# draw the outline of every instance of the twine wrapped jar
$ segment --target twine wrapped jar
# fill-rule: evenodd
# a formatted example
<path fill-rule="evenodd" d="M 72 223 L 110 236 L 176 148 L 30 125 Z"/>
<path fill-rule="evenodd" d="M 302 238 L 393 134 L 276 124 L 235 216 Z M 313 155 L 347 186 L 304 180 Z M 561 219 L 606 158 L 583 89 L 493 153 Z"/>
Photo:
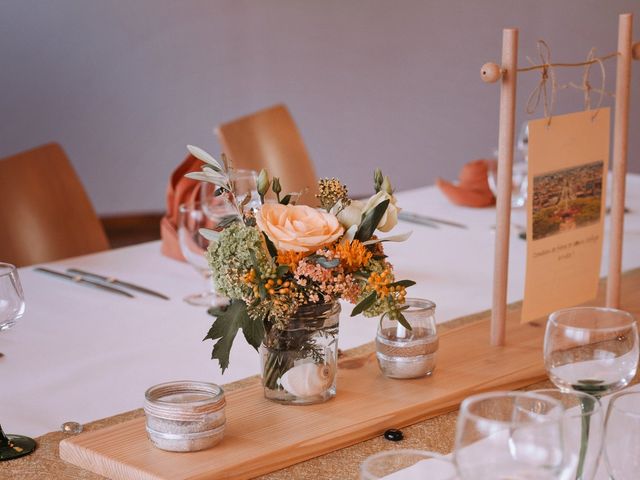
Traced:
<path fill-rule="evenodd" d="M 405 329 L 400 323 L 385 316 L 381 318 L 376 338 L 376 354 L 381 371 L 386 377 L 402 379 L 415 378 L 431 375 L 435 367 L 438 347 L 438 338 L 435 319 L 435 304 L 429 300 L 414 298 L 407 298 L 405 304 L 410 307 L 403 311 L 404 316 L 413 329 Z"/>
<path fill-rule="evenodd" d="M 165 450 L 177 452 L 188 452 L 201 450 L 213 447 L 223 439 L 226 420 L 225 413 L 225 398 L 222 388 L 212 383 L 187 381 L 177 381 L 160 384 L 152 387 L 146 391 L 144 409 L 146 416 L 146 429 L 149 437 L 155 447 Z"/>

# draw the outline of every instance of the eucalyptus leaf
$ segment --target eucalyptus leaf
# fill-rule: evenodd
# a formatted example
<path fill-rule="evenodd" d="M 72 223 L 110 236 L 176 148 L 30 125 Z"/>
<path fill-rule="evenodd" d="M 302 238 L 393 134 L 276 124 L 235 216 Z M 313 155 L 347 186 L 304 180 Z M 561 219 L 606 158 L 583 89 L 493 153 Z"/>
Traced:
<path fill-rule="evenodd" d="M 399 286 L 407 288 L 412 286 L 416 284 L 416 282 L 411 280 L 401 280 L 392 283 L 388 285 L 390 287 L 394 287 Z"/>
<path fill-rule="evenodd" d="M 373 239 L 363 242 L 363 245 L 372 245 L 377 243 L 386 242 L 402 242 L 407 240 L 411 235 L 413 231 L 410 231 L 405 233 L 382 238 Z"/>
<path fill-rule="evenodd" d="M 398 315 L 397 321 L 404 327 L 408 330 L 412 330 L 412 327 L 401 312 L 399 312 Z"/>
<path fill-rule="evenodd" d="M 272 258 L 276 258 L 277 256 L 277 249 L 271 240 L 267 235 L 267 234 L 263 232 L 263 234 L 265 241 L 266 246 L 269 253 Z"/>
<path fill-rule="evenodd" d="M 363 242 L 369 240 L 372 236 L 385 213 L 391 200 L 386 199 L 364 214 L 358 230 L 355 235 L 355 239 Z"/>
<path fill-rule="evenodd" d="M 202 228 L 199 229 L 199 234 L 206 239 L 210 241 L 218 241 L 220 234 L 221 233 L 210 229 Z"/>
<path fill-rule="evenodd" d="M 276 273 L 278 277 L 282 277 L 284 275 L 288 272 L 290 268 L 289 265 L 279 265 L 277 268 Z"/>
<path fill-rule="evenodd" d="M 329 269 L 337 267 L 340 263 L 340 260 L 336 258 L 334 259 L 328 259 L 325 257 L 321 255 L 320 255 L 315 258 L 314 257 L 314 262 L 318 264 L 324 268 Z"/>
<path fill-rule="evenodd" d="M 280 204 L 284 205 L 288 205 L 290 203 L 292 196 L 291 194 L 287 194 L 280 200 Z"/>
<path fill-rule="evenodd" d="M 214 157 L 204 150 L 198 147 L 191 145 L 187 145 L 188 151 L 195 157 L 211 166 L 218 171 L 222 171 L 224 170 L 222 166 Z"/>
<path fill-rule="evenodd" d="M 225 228 L 234 223 L 241 220 L 239 216 L 234 214 L 233 215 L 229 215 L 222 217 L 222 219 L 218 222 L 217 227 L 220 228 Z"/>
<path fill-rule="evenodd" d="M 377 297 L 376 292 L 372 292 L 360 302 L 355 306 L 351 314 L 351 317 L 355 316 L 359 314 L 370 307 L 375 303 Z"/>
<path fill-rule="evenodd" d="M 221 176 L 214 176 L 206 172 L 190 172 L 185 175 L 185 177 L 194 180 L 201 181 L 214 184 L 219 187 L 230 190 L 227 179 Z"/>

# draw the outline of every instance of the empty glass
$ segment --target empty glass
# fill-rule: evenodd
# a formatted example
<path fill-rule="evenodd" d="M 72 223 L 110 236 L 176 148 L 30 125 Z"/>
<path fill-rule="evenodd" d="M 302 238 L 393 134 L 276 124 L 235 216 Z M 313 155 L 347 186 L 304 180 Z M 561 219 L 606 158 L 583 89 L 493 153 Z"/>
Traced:
<path fill-rule="evenodd" d="M 521 126 L 516 142 L 516 147 L 517 153 L 514 159 L 512 167 L 512 194 L 511 201 L 512 207 L 516 208 L 523 207 L 526 203 L 528 188 L 528 122 L 524 122 Z M 489 186 L 493 193 L 497 196 L 497 162 L 488 170 L 488 180 Z M 495 157 L 499 156 L 497 149 L 494 153 Z"/>
<path fill-rule="evenodd" d="M 557 311 L 551 314 L 547 323 L 544 344 L 544 359 L 546 369 L 552 382 L 561 389 L 582 391 L 597 396 L 616 391 L 628 385 L 635 375 L 638 367 L 639 351 L 638 331 L 635 319 L 630 313 L 614 309 L 595 307 L 576 307 Z"/>
<path fill-rule="evenodd" d="M 230 171 L 229 174 L 233 195 L 232 196 L 227 194 L 222 196 L 225 201 L 230 202 L 235 201 L 242 209 L 243 213 L 254 212 L 260 208 L 261 203 L 257 187 L 257 171 L 240 169 Z M 203 182 L 201 189 L 201 202 L 206 215 L 215 217 L 220 204 L 221 196 L 216 195 L 217 186 L 211 183 Z"/>
<path fill-rule="evenodd" d="M 564 465 L 562 425 L 564 409 L 559 401 L 544 395 L 526 392 L 492 392 L 469 397 L 462 402 L 457 424 L 455 458 L 460 477 L 465 480 L 525 479 L 530 480 L 549 480 L 559 478 Z"/>
<path fill-rule="evenodd" d="M 595 397 L 582 392 L 572 391 L 562 391 L 554 389 L 543 389 L 532 392 L 553 398 L 561 403 L 565 410 L 563 418 L 563 428 L 565 455 L 565 465 L 562 478 L 580 480 L 589 480 L 594 478 L 598 467 L 603 442 L 604 414 L 600 401 Z"/>
<path fill-rule="evenodd" d="M 23 315 L 25 310 L 25 304 L 23 292 L 16 267 L 12 264 L 0 262 L 0 331 L 11 328 Z"/>
<path fill-rule="evenodd" d="M 640 475 L 640 391 L 621 392 L 613 396 L 609 403 L 606 420 L 605 446 L 604 457 L 611 480 L 636 480 Z"/>
<path fill-rule="evenodd" d="M 181 251 L 186 260 L 204 277 L 207 283 L 207 290 L 201 293 L 188 295 L 184 300 L 190 304 L 198 306 L 220 306 L 228 303 L 228 298 L 216 294 L 211 271 L 206 256 L 206 252 L 210 242 L 200 234 L 200 229 L 204 228 L 215 230 L 219 230 L 218 224 L 229 215 L 236 215 L 236 211 L 229 204 L 222 202 L 214 209 L 210 208 L 209 215 L 205 214 L 200 202 L 189 202 L 179 205 L 178 236 Z"/>
<path fill-rule="evenodd" d="M 386 480 L 453 480 L 457 478 L 455 465 L 446 456 L 427 451 L 406 449 L 379 452 L 369 457 L 361 464 L 360 475 L 361 480 L 376 480 L 384 478 Z"/>

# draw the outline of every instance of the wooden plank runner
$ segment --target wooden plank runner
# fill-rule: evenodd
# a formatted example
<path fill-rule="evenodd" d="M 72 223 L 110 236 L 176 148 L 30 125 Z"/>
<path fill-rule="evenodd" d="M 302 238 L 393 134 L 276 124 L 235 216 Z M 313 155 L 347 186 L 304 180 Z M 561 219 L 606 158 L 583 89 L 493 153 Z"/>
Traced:
<path fill-rule="evenodd" d="M 491 347 L 485 342 L 490 326 L 490 311 L 483 314 L 477 322 L 446 332 L 441 336 L 438 365 L 432 377 L 414 380 L 395 380 L 382 377 L 374 355 L 350 358 L 340 364 L 337 397 L 325 404 L 310 406 L 285 406 L 266 401 L 258 384 L 229 393 L 227 397 L 227 431 L 223 442 L 212 449 L 193 453 L 170 453 L 154 448 L 146 437 L 144 417 L 63 440 L 60 444 L 60 458 L 81 467 L 112 479 L 176 480 L 181 479 L 245 479 L 274 471 L 304 460 L 356 443 L 380 434 L 387 428 L 405 426 L 455 409 L 466 396 L 483 391 L 520 388 L 546 378 L 542 354 L 544 322 L 519 325 L 520 307 L 508 310 L 507 323 L 508 341 L 504 347 Z M 622 308 L 640 315 L 640 269 L 624 275 Z M 595 304 L 604 304 L 603 288 Z"/>

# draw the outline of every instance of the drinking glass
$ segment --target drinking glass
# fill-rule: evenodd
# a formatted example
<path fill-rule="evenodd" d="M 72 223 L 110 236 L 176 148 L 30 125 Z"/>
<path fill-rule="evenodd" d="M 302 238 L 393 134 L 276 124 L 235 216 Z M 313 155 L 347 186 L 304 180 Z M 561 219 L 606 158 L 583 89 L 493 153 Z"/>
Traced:
<path fill-rule="evenodd" d="M 631 392 L 620 392 L 612 397 L 609 404 L 606 419 L 605 449 L 604 457 L 611 480 L 637 480 L 640 474 L 640 390 Z"/>
<path fill-rule="evenodd" d="M 25 303 L 23 291 L 16 267 L 12 264 L 0 262 L 0 331 L 6 330 L 12 327 L 23 315 L 25 311 Z M 35 449 L 36 445 L 35 441 L 28 437 L 20 435 L 6 435 L 0 425 L 0 461 L 8 460 L 29 454 Z"/>
<path fill-rule="evenodd" d="M 25 309 L 25 304 L 23 290 L 21 285 L 16 267 L 12 264 L 0 262 L 0 331 L 10 329 L 23 316 Z"/>
<path fill-rule="evenodd" d="M 625 387 L 634 377 L 638 368 L 639 351 L 638 331 L 636 321 L 630 313 L 615 309 L 595 307 L 576 307 L 556 311 L 549 316 L 544 341 L 544 359 L 546 369 L 552 382 L 562 390 L 571 390 L 582 391 L 598 397 Z"/>
<path fill-rule="evenodd" d="M 582 392 L 572 391 L 564 391 L 553 389 L 541 389 L 532 392 L 553 398 L 561 403 L 564 408 L 563 425 L 565 465 L 562 478 L 581 480 L 591 480 L 595 476 L 598 466 L 602 448 L 604 432 L 604 413 L 600 401 L 596 397 Z"/>
<path fill-rule="evenodd" d="M 530 480 L 546 480 L 557 479 L 562 472 L 564 462 L 562 425 L 564 410 L 560 402 L 548 396 L 527 392 L 492 392 L 470 396 L 462 402 L 457 424 L 455 458 L 459 476 L 465 480 L 525 479 Z"/>
<path fill-rule="evenodd" d="M 528 121 L 521 125 L 516 143 L 516 147 L 518 154 L 512 166 L 512 181 L 511 204 L 513 208 L 519 208 L 525 206 L 528 192 Z M 488 169 L 488 184 L 493 193 L 497 196 L 497 161 Z M 498 153 L 496 149 L 493 154 L 497 159 Z"/>
<path fill-rule="evenodd" d="M 201 293 L 189 295 L 183 299 L 191 305 L 212 307 L 228 304 L 228 299 L 216 293 L 211 270 L 206 257 L 206 252 L 210 242 L 199 233 L 201 228 L 220 230 L 219 223 L 229 215 L 235 215 L 236 211 L 229 204 L 222 202 L 215 208 L 209 208 L 209 215 L 205 214 L 201 202 L 188 202 L 179 205 L 178 236 L 181 251 L 186 260 L 203 276 L 207 284 L 207 290 Z"/>
<path fill-rule="evenodd" d="M 360 480 L 376 480 L 384 478 L 386 480 L 420 480 L 424 479 L 435 480 L 453 480 L 457 478 L 455 465 L 446 456 L 427 451 L 407 449 L 382 451 L 369 457 L 362 463 L 360 470 Z"/>
<path fill-rule="evenodd" d="M 259 194 L 257 188 L 257 172 L 252 170 L 239 169 L 230 171 L 229 175 L 232 191 L 232 195 L 226 194 L 221 196 L 216 194 L 218 187 L 212 183 L 203 182 L 201 190 L 201 195 L 200 199 L 205 213 L 209 216 L 215 216 L 221 201 L 223 200 L 230 203 L 235 201 L 237 205 L 242 206 L 243 213 L 251 212 L 255 213 L 261 205 Z"/>

